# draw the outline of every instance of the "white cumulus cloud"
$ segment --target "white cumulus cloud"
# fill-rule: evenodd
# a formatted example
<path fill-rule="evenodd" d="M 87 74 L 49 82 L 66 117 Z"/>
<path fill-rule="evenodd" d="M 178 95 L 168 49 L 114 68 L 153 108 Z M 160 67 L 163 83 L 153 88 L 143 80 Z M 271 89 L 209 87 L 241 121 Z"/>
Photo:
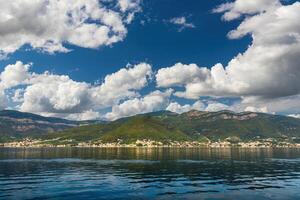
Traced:
<path fill-rule="evenodd" d="M 17 60 L 16 64 L 6 66 L 4 70 L 0 75 L 0 103 L 2 110 L 7 104 L 7 96 L 10 95 L 11 102 L 18 103 L 17 108 L 22 111 L 29 112 L 51 116 L 61 116 L 72 119 L 76 118 L 81 119 L 90 119 L 94 117 L 99 117 L 99 110 L 110 107 L 119 103 L 119 101 L 139 96 L 138 91 L 147 85 L 149 79 L 152 75 L 152 69 L 150 65 L 145 63 L 141 63 L 133 66 L 128 66 L 112 74 L 107 75 L 104 79 L 103 83 L 96 85 L 84 82 L 73 81 L 68 75 L 58 75 L 47 72 L 40 74 L 34 73 L 29 71 L 30 66 Z M 7 92 L 12 90 L 15 92 Z"/>
<path fill-rule="evenodd" d="M 146 63 L 141 63 L 133 67 L 120 69 L 118 72 L 106 76 L 103 83 L 100 85 L 91 89 L 91 93 L 92 97 L 97 103 L 97 107 L 107 107 L 107 105 L 112 105 L 117 103 L 125 97 L 134 97 L 139 95 L 135 92 L 141 89 L 147 85 L 149 79 L 152 75 L 152 69 L 150 65 Z"/>
<path fill-rule="evenodd" d="M 69 50 L 64 45 L 64 43 L 70 44 L 86 48 L 96 48 L 109 45 L 123 40 L 127 33 L 126 25 L 133 19 L 134 13 L 140 10 L 139 1 L 135 0 L 116 0 L 108 2 L 114 6 L 107 6 L 108 1 L 100 0 L 43 0 L 14 0 L 8 1 L 4 0 L 0 0 L 1 7 L 0 10 L 0 55 L 4 56 L 17 50 L 26 44 L 30 45 L 32 48 L 51 53 L 58 52 L 68 52 Z M 127 20 L 130 16 L 131 20 Z"/>
<path fill-rule="evenodd" d="M 214 12 L 223 13 L 223 19 L 228 21 L 240 18 L 241 22 L 237 28 L 228 33 L 229 39 L 238 39 L 248 35 L 253 39 L 246 51 L 235 56 L 227 65 L 219 63 L 211 67 L 205 67 L 194 64 L 175 63 L 175 65 L 159 69 L 155 76 L 156 84 L 159 89 L 168 88 L 165 92 L 157 90 L 144 96 L 140 96 L 140 90 L 146 86 L 153 74 L 151 66 L 146 63 L 125 67 L 114 73 L 106 76 L 103 82 L 97 85 L 73 80 L 68 76 L 52 74 L 48 72 L 40 74 L 30 72 L 31 64 L 24 64 L 20 62 L 7 66 L 0 74 L 0 108 L 6 108 L 10 99 L 17 104 L 20 110 L 48 115 L 82 119 L 100 118 L 100 109 L 112 108 L 112 111 L 105 115 L 106 119 L 111 119 L 164 109 L 180 113 L 193 109 L 211 111 L 227 109 L 239 112 L 246 111 L 290 114 L 296 116 L 300 111 L 300 56 L 300 2 L 282 5 L 279 0 L 238 0 L 223 4 L 213 10 Z M 88 48 L 95 48 L 108 45 L 123 40 L 127 33 L 126 24 L 130 23 L 136 11 L 140 11 L 140 0 L 115 0 L 111 1 L 85 0 L 65 1 L 45 0 L 18 0 L 6 2 L 0 0 L 1 6 L 0 11 L 0 52 L 4 55 L 15 51 L 26 43 L 34 48 L 49 52 L 68 51 L 63 44 L 71 44 Z M 217 101 L 203 102 L 198 99 L 203 96 L 214 97 L 236 97 L 241 100 L 232 104 L 224 104 Z M 173 94 L 178 97 L 197 100 L 194 104 L 182 104 L 175 102 L 170 102 L 170 98 Z M 193 24 L 187 22 L 185 17 L 171 19 L 171 23 L 192 28 Z"/>
<path fill-rule="evenodd" d="M 298 22 L 300 18 L 300 3 L 298 2 L 288 5 L 277 4 L 271 8 L 260 10 L 256 10 L 257 14 L 251 15 L 244 19 L 240 25 L 234 30 L 229 33 L 229 38 L 239 38 L 250 33 L 253 39 L 252 43 L 244 53 L 239 54 L 228 63 L 225 67 L 221 64 L 217 64 L 210 69 L 198 66 L 194 64 L 186 65 L 179 63 L 167 68 L 159 70 L 156 78 L 158 87 L 168 87 L 183 86 L 186 90 L 176 92 L 175 95 L 186 98 L 196 99 L 202 96 L 227 96 L 250 97 L 252 96 L 263 99 L 271 99 L 285 97 L 299 94 L 300 90 L 300 72 L 299 67 L 300 57 L 300 23 Z M 238 3 L 247 1 L 235 1 L 234 5 Z"/>
<path fill-rule="evenodd" d="M 196 110 L 200 111 L 205 109 L 205 105 L 199 100 L 197 101 L 191 105 L 189 104 L 181 105 L 177 102 L 171 102 L 166 109 L 166 110 L 177 113 L 181 114 L 182 113 L 187 112 L 191 110 Z"/>
<path fill-rule="evenodd" d="M 28 71 L 30 67 L 30 64 L 25 64 L 25 65 L 21 62 L 19 61 L 14 64 L 8 65 L 7 65 L 4 70 L 0 75 L 0 90 L 10 88 L 18 85 L 24 82 L 29 76 Z"/>
<path fill-rule="evenodd" d="M 0 73 L 0 109 L 5 109 L 8 105 L 8 101 L 7 96 L 5 91 L 10 88 L 17 86 L 24 83 L 24 82 L 29 76 L 28 71 L 30 67 L 30 64 L 28 64 L 24 65 L 23 63 L 18 61 L 15 64 L 7 65 L 4 70 Z"/>
<path fill-rule="evenodd" d="M 151 93 L 140 98 L 134 98 L 126 101 L 118 105 L 114 105 L 112 108 L 112 112 L 107 113 L 104 117 L 110 120 L 113 120 L 124 117 L 132 116 L 137 114 L 151 112 L 165 109 L 169 101 L 169 99 L 172 93 L 172 90 L 168 90 L 164 92 L 158 91 L 159 90 L 152 92 Z"/>
<path fill-rule="evenodd" d="M 217 8 L 213 9 L 213 12 L 217 13 L 221 13 L 225 12 L 223 16 L 223 19 L 227 21 L 233 20 L 242 16 L 243 15 L 247 15 L 255 14 L 267 11 L 276 7 L 280 6 L 280 1 L 278 0 L 253 0 L 249 1 L 245 0 L 235 0 L 234 2 L 221 4 Z"/>

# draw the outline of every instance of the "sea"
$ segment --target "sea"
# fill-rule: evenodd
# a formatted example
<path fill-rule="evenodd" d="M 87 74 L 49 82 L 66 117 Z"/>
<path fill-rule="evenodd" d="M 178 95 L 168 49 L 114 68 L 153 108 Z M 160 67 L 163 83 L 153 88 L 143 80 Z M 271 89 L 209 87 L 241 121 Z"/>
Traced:
<path fill-rule="evenodd" d="M 207 199 L 211 200 L 218 199 L 244 199 L 255 200 L 300 199 L 300 149 L 282 148 L 196 148 L 5 148 L 1 147 L 0 152 L 0 200 L 50 199 L 52 200 L 67 199 L 71 200 L 92 199 L 119 200 L 124 199 L 136 200 L 161 199 L 165 200 L 188 199 Z"/>

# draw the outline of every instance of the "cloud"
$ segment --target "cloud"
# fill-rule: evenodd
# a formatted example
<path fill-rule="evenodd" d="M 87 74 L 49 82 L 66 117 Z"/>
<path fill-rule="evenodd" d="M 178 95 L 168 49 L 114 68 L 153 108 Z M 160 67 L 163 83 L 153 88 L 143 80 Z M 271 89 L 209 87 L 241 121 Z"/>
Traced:
<path fill-rule="evenodd" d="M 138 114 L 156 111 L 164 109 L 167 105 L 169 101 L 169 99 L 172 93 L 172 90 L 168 90 L 164 92 L 158 91 L 159 90 L 152 92 L 151 93 L 140 98 L 134 98 L 126 101 L 118 105 L 114 105 L 112 108 L 112 112 L 107 113 L 105 116 L 106 119 L 113 120 L 124 117 L 131 116 Z"/>
<path fill-rule="evenodd" d="M 23 64 L 23 63 L 19 61 L 14 64 L 6 66 L 3 72 L 1 72 L 0 77 L 0 89 L 5 89 L 13 87 L 18 85 L 22 83 L 29 77 L 28 71 L 31 65 L 29 64 Z"/>
<path fill-rule="evenodd" d="M 188 23 L 186 17 L 182 16 L 184 17 L 176 17 L 169 20 L 169 23 L 176 25 L 180 27 L 179 30 L 180 31 L 181 31 L 186 28 L 195 28 L 195 25 L 192 23 Z"/>
<path fill-rule="evenodd" d="M 84 111 L 85 109 L 89 109 L 89 107 L 92 103 L 89 95 L 90 85 L 86 83 L 82 82 L 78 82 L 71 80 L 68 76 L 64 76 L 54 75 L 47 73 L 37 75 L 34 74 L 29 82 L 30 85 L 26 87 L 24 94 L 24 100 L 20 108 L 21 111 L 40 113 L 46 112 L 53 113 L 75 113 Z"/>
<path fill-rule="evenodd" d="M 237 109 L 234 106 L 230 106 L 219 102 L 214 100 L 215 101 L 204 101 L 198 100 L 193 103 L 194 104 L 190 104 L 180 105 L 178 102 L 174 102 L 170 103 L 166 109 L 167 110 L 181 114 L 182 113 L 187 112 L 191 110 L 205 111 L 214 112 L 222 110 L 226 110 L 231 109 L 229 110 L 233 110 Z"/>
<path fill-rule="evenodd" d="M 120 8 L 121 11 L 123 12 L 127 12 L 129 10 L 139 10 L 141 9 L 140 6 L 141 1 L 139 0 L 118 0 L 118 4 Z"/>
<path fill-rule="evenodd" d="M 147 85 L 149 79 L 152 75 L 152 70 L 150 65 L 146 63 L 141 63 L 133 67 L 120 69 L 118 72 L 106 76 L 103 83 L 97 87 L 93 87 L 91 90 L 92 97 L 97 103 L 97 107 L 105 107 L 110 106 L 117 103 L 125 97 L 134 97 L 139 95 L 135 92 L 141 89 Z"/>
<path fill-rule="evenodd" d="M 245 112 L 243 111 L 252 112 L 266 113 L 275 114 L 282 114 L 287 115 L 296 113 L 300 113 L 300 95 L 294 95 L 296 96 L 292 96 L 270 99 L 262 99 L 254 97 L 243 97 L 238 100 L 234 101 L 230 103 L 223 104 L 223 102 L 220 108 L 218 108 L 214 105 L 213 104 L 219 104 L 218 99 L 211 101 L 207 102 L 208 105 L 211 104 L 211 105 L 217 109 L 207 109 L 207 108 L 204 110 L 210 111 L 225 110 L 223 109 L 230 110 L 237 112 Z"/>
<path fill-rule="evenodd" d="M 238 18 L 242 16 L 243 15 L 251 15 L 264 12 L 275 8 L 280 6 L 281 5 L 279 0 L 253 0 L 249 1 L 241 0 L 236 0 L 235 2 L 229 3 L 225 3 L 220 5 L 214 9 L 213 10 L 214 13 L 221 13 L 225 12 L 222 18 L 227 21 L 233 20 Z"/>
<path fill-rule="evenodd" d="M 103 119 L 103 116 L 101 116 L 101 113 L 97 111 L 90 109 L 92 110 L 87 110 L 83 111 L 80 113 L 57 113 L 41 112 L 37 114 L 47 117 L 53 117 L 62 118 L 75 121 L 80 121 L 95 120 L 99 120 Z"/>
<path fill-rule="evenodd" d="M 156 78 L 158 87 L 170 87 L 183 86 L 186 90 L 175 92 L 176 96 L 192 99 L 196 99 L 202 96 L 222 96 L 255 97 L 258 99 L 270 99 L 286 97 L 299 94 L 300 90 L 300 73 L 299 68 L 300 56 L 300 25 L 298 21 L 300 17 L 300 3 L 297 2 L 291 5 L 281 5 L 266 9 L 254 15 L 249 16 L 242 21 L 238 28 L 229 33 L 229 37 L 233 39 L 242 37 L 248 34 L 252 36 L 253 42 L 244 53 L 238 55 L 229 62 L 225 67 L 221 64 L 217 64 L 210 69 L 203 67 L 196 66 L 195 64 L 185 65 L 180 63 L 165 69 L 159 70 Z M 183 69 L 183 73 L 179 72 Z M 185 73 L 186 71 L 191 73 Z"/>
<path fill-rule="evenodd" d="M 22 62 L 16 62 L 15 64 L 7 65 L 4 70 L 0 73 L 0 110 L 5 109 L 8 105 L 8 101 L 7 96 L 5 92 L 7 89 L 12 88 L 19 85 L 24 83 L 24 82 L 29 76 L 28 71 L 31 65 L 29 64 L 24 65 Z"/>
<path fill-rule="evenodd" d="M 208 76 L 210 72 L 209 69 L 205 68 L 200 68 L 195 64 L 186 65 L 181 63 L 178 63 L 173 66 L 159 69 L 156 75 L 156 78 L 157 86 L 160 87 L 183 86 L 191 82 L 198 82 L 204 79 Z"/>
<path fill-rule="evenodd" d="M 214 112 L 222 110 L 228 110 L 229 108 L 229 106 L 225 104 L 217 102 L 211 102 L 213 103 L 209 103 L 205 109 L 205 111 Z"/>
<path fill-rule="evenodd" d="M 178 113 L 182 113 L 187 112 L 191 110 L 214 112 L 225 110 L 230 110 L 236 112 L 245 112 L 245 111 L 249 112 L 270 113 L 272 113 L 268 110 L 267 106 L 269 106 L 272 111 L 272 106 L 264 104 L 254 104 L 258 102 L 248 103 L 249 104 L 242 102 L 244 101 L 236 102 L 235 102 L 231 104 L 225 104 L 218 101 L 218 99 L 213 99 L 215 100 L 198 100 L 196 101 L 192 104 L 188 104 L 182 105 L 177 102 L 174 102 L 170 103 L 166 109 L 167 110 Z"/>
<path fill-rule="evenodd" d="M 177 102 L 173 102 L 169 104 L 169 106 L 165 109 L 173 112 L 180 113 L 186 112 L 192 110 L 207 111 L 212 112 L 224 110 L 230 110 L 236 112 L 253 112 L 264 113 L 277 114 L 292 115 L 296 115 L 300 113 L 300 95 L 295 95 L 297 96 L 279 98 L 266 100 L 264 99 L 242 98 L 233 102 L 223 103 L 218 99 L 208 100 L 197 100 L 195 103 L 182 105 Z"/>
<path fill-rule="evenodd" d="M 4 70 L 0 75 L 0 108 L 5 108 L 9 104 L 8 100 L 12 100 L 23 111 L 38 113 L 48 115 L 82 119 L 99 118 L 101 109 L 113 108 L 105 117 L 109 119 L 115 119 L 140 113 L 149 112 L 161 109 L 166 109 L 180 113 L 193 109 L 212 111 L 227 109 L 239 112 L 246 111 L 291 114 L 300 113 L 300 72 L 299 68 L 300 58 L 300 8 L 300 1 L 289 5 L 283 5 L 277 0 L 260 0 L 247 1 L 237 0 L 230 3 L 223 4 L 216 8 L 214 12 L 224 13 L 223 19 L 227 21 L 240 18 L 240 23 L 237 28 L 228 33 L 228 39 L 238 39 L 247 35 L 251 36 L 252 41 L 246 51 L 237 55 L 226 65 L 218 63 L 211 67 L 180 63 L 158 70 L 155 76 L 156 83 L 158 90 L 141 97 L 140 90 L 146 87 L 153 74 L 151 66 L 145 63 L 125 67 L 114 73 L 106 76 L 103 82 L 99 84 L 93 84 L 72 80 L 69 76 L 52 74 L 48 72 L 40 74 L 30 72 L 31 64 L 24 64 L 20 62 L 6 66 Z M 62 45 L 66 43 L 91 48 L 95 48 L 122 40 L 127 35 L 126 24 L 130 23 L 131 15 L 140 10 L 139 6 L 140 2 L 131 0 L 107 1 L 105 6 L 95 0 L 79 1 L 70 7 L 68 1 L 55 1 L 38 0 L 34 1 L 17 1 L 14 5 L 10 3 L 4 3 L 0 15 L 0 48 L 3 54 L 13 52 L 23 45 L 28 44 L 35 48 L 50 52 L 67 50 Z M 214 97 L 236 97 L 240 100 L 231 104 L 225 104 L 217 100 L 204 102 L 198 99 L 203 96 Z M 172 95 L 183 98 L 194 99 L 197 103 L 182 105 L 176 102 L 169 102 Z M 185 18 L 174 18 L 173 22 L 178 25 L 188 24 Z M 105 38 L 100 30 L 105 29 L 109 32 Z M 47 21 L 50 16 L 58 16 L 52 21 Z M 62 18 L 70 20 L 67 24 L 61 22 Z M 70 13 L 67 17 L 60 12 Z M 165 92 L 159 90 L 163 88 L 168 88 Z M 23 10 L 18 8 L 23 4 Z M 33 15 L 35 20 L 29 20 Z"/>
<path fill-rule="evenodd" d="M 63 75 L 57 75 L 47 72 L 40 74 L 29 72 L 30 65 L 18 61 L 13 65 L 8 65 L 1 74 L 0 89 L 0 96 L 1 108 L 4 108 L 4 103 L 7 95 L 5 91 L 11 91 L 15 86 L 14 92 L 10 92 L 10 99 L 15 103 L 19 103 L 17 107 L 22 111 L 29 112 L 51 116 L 61 116 L 72 119 L 76 116 L 79 119 L 88 119 L 99 116 L 98 110 L 111 107 L 111 106 L 119 103 L 119 101 L 139 96 L 138 91 L 147 85 L 149 79 L 152 75 L 152 69 L 150 65 L 145 63 L 141 63 L 133 66 L 128 66 L 112 74 L 106 76 L 102 84 L 96 85 L 84 82 L 79 82 L 72 80 L 69 76 Z"/>
<path fill-rule="evenodd" d="M 244 111 L 249 112 L 255 112 L 264 113 L 268 113 L 268 108 L 266 107 L 262 107 L 258 108 L 253 106 L 249 106 L 245 108 Z"/>
<path fill-rule="evenodd" d="M 114 0 L 109 2 L 109 5 L 103 1 L 93 0 L 63 0 L 59 1 L 55 0 L 16 0 L 12 1 L 0 0 L 1 7 L 0 10 L 0 53 L 1 57 L 14 52 L 26 44 L 30 45 L 34 49 L 38 49 L 42 51 L 50 53 L 59 52 L 66 52 L 71 51 L 64 46 L 64 43 L 86 48 L 98 48 L 102 46 L 107 46 L 123 40 L 127 33 L 126 24 L 131 22 L 135 13 L 140 10 L 139 5 L 140 1 L 134 0 Z"/>
<path fill-rule="evenodd" d="M 67 118 L 71 120 L 79 121 L 92 120 L 99 119 L 101 116 L 99 112 L 91 110 L 87 110 L 87 111 L 82 112 L 84 113 L 72 114 L 68 115 Z"/>
<path fill-rule="evenodd" d="M 289 115 L 289 117 L 297 118 L 300 119 L 300 114 L 293 114 Z"/>
<path fill-rule="evenodd" d="M 264 99 L 250 98 L 246 98 L 242 99 L 242 100 L 238 106 L 242 109 L 246 109 L 248 107 L 253 107 L 259 110 L 257 111 L 259 112 L 278 113 L 287 114 L 300 113 L 300 95 L 296 95 L 292 96 L 284 97 L 272 99 Z"/>
<path fill-rule="evenodd" d="M 190 111 L 191 110 L 198 110 L 200 111 L 205 109 L 205 105 L 199 100 L 194 103 L 195 104 L 190 105 L 190 104 L 181 105 L 177 102 L 171 102 L 166 109 L 167 110 L 173 112 L 179 113 L 179 114 Z"/>
<path fill-rule="evenodd" d="M 5 94 L 3 90 L 0 90 L 0 110 L 2 110 L 6 108 L 7 106 L 7 99 Z"/>

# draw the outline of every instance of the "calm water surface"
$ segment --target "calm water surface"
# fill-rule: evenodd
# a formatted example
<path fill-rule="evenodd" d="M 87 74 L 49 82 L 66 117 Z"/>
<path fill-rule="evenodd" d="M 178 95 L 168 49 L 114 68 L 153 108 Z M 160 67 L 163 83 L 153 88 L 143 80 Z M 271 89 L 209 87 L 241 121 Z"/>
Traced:
<path fill-rule="evenodd" d="M 300 149 L 191 149 L 150 149 L 136 148 L 131 149 L 63 148 L 17 149 L 0 148 L 0 199 L 8 200 L 13 199 L 125 199 L 240 199 L 300 199 Z"/>

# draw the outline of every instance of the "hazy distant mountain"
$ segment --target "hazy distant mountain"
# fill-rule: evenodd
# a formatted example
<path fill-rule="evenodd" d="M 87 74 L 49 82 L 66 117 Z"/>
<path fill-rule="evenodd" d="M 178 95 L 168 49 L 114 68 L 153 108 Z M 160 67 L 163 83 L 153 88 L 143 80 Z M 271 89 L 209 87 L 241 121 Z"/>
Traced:
<path fill-rule="evenodd" d="M 53 132 L 61 131 L 73 127 L 75 127 L 81 124 L 89 124 L 97 122 L 95 121 L 88 121 L 84 122 L 72 121 L 64 119 L 49 117 L 45 117 L 38 115 L 30 113 L 26 113 L 10 110 L 4 110 L 0 112 L 0 140 L 3 140 L 11 138 L 17 138 L 31 136 L 35 136 L 48 133 Z"/>

